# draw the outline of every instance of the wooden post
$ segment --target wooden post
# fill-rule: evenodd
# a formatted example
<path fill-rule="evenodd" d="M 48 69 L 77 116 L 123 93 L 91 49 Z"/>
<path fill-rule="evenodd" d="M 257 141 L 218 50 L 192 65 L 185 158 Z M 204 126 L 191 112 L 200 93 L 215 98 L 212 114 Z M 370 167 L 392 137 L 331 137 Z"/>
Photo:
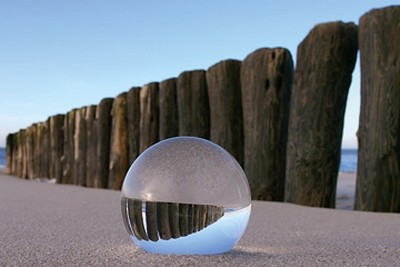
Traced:
<path fill-rule="evenodd" d="M 13 170 L 13 175 L 19 176 L 17 175 L 18 169 L 18 150 L 19 152 L 18 143 L 19 136 L 18 132 L 15 132 L 13 138 L 13 166 L 12 164 Z"/>
<path fill-rule="evenodd" d="M 358 135 L 359 148 L 358 153 L 358 162 L 355 205 L 355 210 L 387 212 L 400 212 L 400 6 L 392 6 L 387 8 L 372 10 L 361 17 L 359 24 L 359 38 L 361 70 L 361 108 Z"/>
<path fill-rule="evenodd" d="M 94 187 L 99 188 L 107 188 L 108 184 L 109 168 L 110 150 L 111 128 L 111 111 L 114 99 L 112 98 L 104 98 L 99 104 L 96 111 L 97 131 L 97 136 L 98 140 L 97 145 L 97 166 L 96 171 L 97 171 L 94 182 Z"/>
<path fill-rule="evenodd" d="M 20 131 L 21 155 L 21 169 L 19 177 L 24 178 L 24 179 L 27 178 L 27 148 L 26 144 L 27 136 L 27 130 L 25 129 L 21 129 Z"/>
<path fill-rule="evenodd" d="M 10 168 L 10 170 L 9 174 L 15 175 L 16 173 L 16 166 L 17 148 L 17 133 L 14 133 L 10 134 L 10 137 L 12 145 L 10 149 L 11 157 L 11 161 L 7 163 Z"/>
<path fill-rule="evenodd" d="M 23 143 L 23 172 L 22 177 L 25 179 L 29 179 L 28 175 L 29 173 L 29 165 L 30 161 L 29 154 L 29 144 L 31 143 L 30 136 L 30 130 L 28 126 L 27 128 L 23 129 L 24 134 Z"/>
<path fill-rule="evenodd" d="M 86 122 L 86 139 L 87 137 L 86 144 L 87 144 L 86 151 L 86 187 L 94 187 L 94 181 L 98 179 L 95 177 L 97 173 L 96 169 L 97 165 L 97 130 L 96 111 L 97 105 L 91 105 L 86 108 L 85 120 Z"/>
<path fill-rule="evenodd" d="M 140 152 L 140 93 L 141 87 L 133 87 L 128 91 L 127 98 L 127 105 L 128 127 L 128 133 L 129 155 L 129 163 L 131 164 L 138 156 Z"/>
<path fill-rule="evenodd" d="M 160 83 L 159 100 L 159 139 L 161 140 L 179 135 L 179 127 L 178 108 L 177 97 L 176 78 L 171 78 L 166 80 L 165 80 Z"/>
<path fill-rule="evenodd" d="M 61 183 L 62 179 L 63 169 L 62 163 L 63 149 L 63 127 L 65 116 L 60 114 L 50 117 L 50 135 L 51 155 L 50 178 L 56 179 L 57 183 Z"/>
<path fill-rule="evenodd" d="M 87 148 L 86 141 L 87 143 L 87 138 L 86 119 L 85 121 L 86 113 L 86 107 L 82 107 L 76 111 L 75 118 L 75 123 L 74 146 L 74 163 L 73 174 L 74 184 L 82 186 L 86 186 L 86 152 Z"/>
<path fill-rule="evenodd" d="M 49 152 L 51 151 L 50 136 L 50 118 L 48 118 L 42 125 L 43 129 L 43 133 L 42 137 L 43 139 L 42 144 L 42 148 L 41 152 L 43 161 L 43 172 L 41 176 L 41 178 L 49 178 L 50 176 L 50 167 L 52 163 L 51 161 L 51 157 Z"/>
<path fill-rule="evenodd" d="M 210 67 L 207 71 L 206 75 L 210 109 L 210 123 L 211 129 L 210 136 L 210 140 L 220 145 L 233 155 L 242 166 L 243 164 L 243 119 L 240 80 L 240 72 L 241 62 L 237 60 L 224 60 Z"/>
<path fill-rule="evenodd" d="M 142 152 L 149 147 L 155 143 L 159 140 L 159 101 L 158 97 L 159 91 L 159 83 L 151 83 L 144 86 L 140 91 L 140 152 Z"/>
<path fill-rule="evenodd" d="M 19 131 L 15 133 L 15 143 L 14 141 L 15 147 L 15 153 L 13 153 L 15 156 L 15 164 L 14 162 L 15 169 L 14 173 L 17 177 L 21 177 L 21 167 L 22 163 L 21 159 L 22 155 L 21 138 L 21 131 Z"/>
<path fill-rule="evenodd" d="M 113 103 L 111 114 L 112 114 L 112 121 L 110 147 L 109 177 L 108 180 L 108 188 L 117 190 L 121 189 L 124 177 L 129 167 L 128 133 L 127 114 L 127 93 L 125 92 L 116 97 Z"/>
<path fill-rule="evenodd" d="M 33 146 L 32 148 L 33 164 L 31 172 L 32 170 L 32 175 L 31 179 L 33 179 L 39 177 L 39 161 L 40 159 L 38 157 L 38 146 L 37 142 L 38 138 L 38 123 L 34 123 L 31 127 L 32 127 L 32 131 L 33 135 L 32 138 Z"/>
<path fill-rule="evenodd" d="M 186 71 L 180 74 L 177 81 L 178 110 L 179 116 L 179 135 L 184 136 L 195 136 L 209 139 L 210 135 L 210 126 L 209 103 L 207 89 L 206 79 L 204 70 L 196 70 L 192 71 Z"/>
<path fill-rule="evenodd" d="M 34 125 L 32 125 L 27 128 L 26 129 L 26 141 L 25 139 L 26 152 L 25 157 L 26 155 L 26 165 L 27 163 L 26 170 L 26 178 L 31 179 L 35 178 L 34 177 L 34 168 L 35 162 L 34 147 L 35 149 L 34 143 L 36 131 L 36 129 Z"/>
<path fill-rule="evenodd" d="M 13 174 L 13 164 L 14 158 L 13 160 L 14 144 L 14 135 L 16 134 L 8 134 L 6 140 L 6 157 L 7 165 L 6 170 L 7 174 Z"/>
<path fill-rule="evenodd" d="M 20 159 L 21 155 L 20 150 L 20 133 L 19 131 L 15 133 L 15 140 L 14 145 L 15 149 L 15 153 L 12 153 L 15 155 L 14 160 L 14 174 L 18 177 L 20 177 L 20 168 L 21 170 L 20 163 Z"/>
<path fill-rule="evenodd" d="M 34 143 L 34 155 L 35 159 L 34 170 L 34 178 L 38 178 L 41 177 L 42 167 L 42 126 L 43 122 L 39 122 L 37 123 L 36 124 L 36 131 Z"/>
<path fill-rule="evenodd" d="M 36 147 L 37 151 L 36 152 L 38 156 L 37 155 L 38 163 L 37 162 L 38 170 L 38 178 L 42 178 L 46 177 L 46 164 L 45 162 L 48 156 L 44 154 L 49 152 L 45 150 L 47 146 L 45 135 L 46 129 L 46 123 L 44 122 L 39 122 L 38 124 L 37 133 L 38 131 L 37 140 L 38 146 Z"/>
<path fill-rule="evenodd" d="M 244 161 L 245 171 L 248 177 L 253 199 L 257 199 L 273 201 L 282 201 L 284 198 L 284 188 L 287 134 L 290 95 L 293 77 L 293 63 L 291 55 L 289 51 L 283 48 L 276 48 L 274 49 L 264 48 L 255 51 L 246 57 L 241 66 L 241 83 L 243 110 L 244 146 Z"/>
<path fill-rule="evenodd" d="M 37 130 L 38 132 L 37 138 L 38 146 L 36 147 L 37 151 L 36 152 L 38 156 L 37 155 L 38 163 L 37 162 L 38 169 L 38 178 L 44 178 L 45 176 L 45 154 L 44 156 L 45 149 L 47 145 L 45 141 L 45 122 L 40 122 L 39 121 Z"/>
<path fill-rule="evenodd" d="M 334 22 L 316 25 L 298 47 L 295 77 L 295 84 L 292 94 L 287 157 L 285 201 L 304 205 L 331 208 L 335 207 L 337 175 L 339 170 L 344 116 L 347 97 L 356 60 L 358 47 L 357 42 L 357 26 L 353 23 Z"/>
<path fill-rule="evenodd" d="M 75 120 L 77 109 L 73 109 L 66 114 L 64 118 L 64 125 L 63 134 L 64 138 L 63 147 L 63 158 L 62 162 L 63 166 L 63 171 L 62 184 L 73 184 L 74 182 L 73 172 L 74 164 L 74 154 L 75 148 L 74 144 L 75 126 Z"/>

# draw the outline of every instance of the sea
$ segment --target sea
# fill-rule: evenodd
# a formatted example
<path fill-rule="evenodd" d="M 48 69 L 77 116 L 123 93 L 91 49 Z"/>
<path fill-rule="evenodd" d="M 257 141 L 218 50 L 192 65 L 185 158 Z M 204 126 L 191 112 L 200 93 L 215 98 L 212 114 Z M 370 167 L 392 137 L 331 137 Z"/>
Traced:
<path fill-rule="evenodd" d="M 6 166 L 6 149 L 4 148 L 0 148 L 0 168 L 5 168 Z"/>
<path fill-rule="evenodd" d="M 351 173 L 355 173 L 357 168 L 357 159 L 358 153 L 357 149 L 342 149 L 341 153 L 341 157 L 340 172 Z M 4 148 L 0 148 L 0 168 L 5 168 L 6 166 L 6 149 Z"/>

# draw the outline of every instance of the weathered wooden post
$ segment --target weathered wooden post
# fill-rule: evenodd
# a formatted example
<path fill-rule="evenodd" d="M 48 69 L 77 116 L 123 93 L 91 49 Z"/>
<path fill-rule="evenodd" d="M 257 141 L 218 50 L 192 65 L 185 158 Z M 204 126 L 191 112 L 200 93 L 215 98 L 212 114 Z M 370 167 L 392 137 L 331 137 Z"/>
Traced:
<path fill-rule="evenodd" d="M 176 78 L 171 78 L 161 82 L 159 86 L 160 87 L 159 94 L 159 139 L 161 140 L 179 135 L 179 125 L 178 108 L 177 97 Z"/>
<path fill-rule="evenodd" d="M 400 6 L 392 6 L 387 8 L 372 10 L 361 17 L 359 24 L 359 38 L 361 70 L 361 108 L 358 135 L 359 148 L 358 153 L 358 162 L 355 205 L 355 210 L 387 212 L 400 212 Z"/>
<path fill-rule="evenodd" d="M 159 140 L 159 100 L 158 96 L 159 92 L 159 84 L 154 82 L 146 85 L 141 88 L 140 93 L 140 152 L 142 152 L 153 144 Z"/>
<path fill-rule="evenodd" d="M 46 138 L 46 130 L 47 132 L 46 122 L 41 122 L 37 123 L 37 132 L 35 140 L 35 152 L 34 152 L 36 160 L 37 176 L 36 178 L 41 178 L 48 177 L 48 172 L 46 171 L 47 166 L 48 166 L 45 161 L 47 160 L 47 155 L 44 154 L 49 152 L 49 150 L 45 150 L 48 148 L 48 144 Z"/>
<path fill-rule="evenodd" d="M 32 139 L 33 146 L 32 148 L 33 164 L 31 172 L 32 170 L 32 175 L 31 179 L 33 179 L 39 177 L 39 159 L 37 156 L 38 146 L 37 142 L 38 138 L 38 123 L 35 123 L 31 125 L 32 129 Z"/>
<path fill-rule="evenodd" d="M 141 87 L 133 87 L 128 91 L 127 98 L 127 105 L 128 127 L 128 133 L 129 155 L 129 163 L 131 164 L 138 156 L 140 152 L 140 93 Z"/>
<path fill-rule="evenodd" d="M 19 177 L 23 178 L 27 178 L 27 160 L 26 145 L 27 133 L 26 129 L 21 129 L 20 132 L 20 141 L 21 147 L 20 145 L 21 152 L 20 150 L 21 156 L 21 168 Z"/>
<path fill-rule="evenodd" d="M 23 166 L 24 154 L 23 156 L 24 143 L 25 134 L 24 136 L 25 130 L 21 129 L 20 129 L 17 134 L 17 147 L 16 145 L 17 151 L 16 166 L 16 170 L 15 174 L 19 177 L 22 177 L 23 169 L 24 168 Z"/>
<path fill-rule="evenodd" d="M 304 205 L 331 208 L 335 208 L 336 185 L 340 162 L 342 136 L 345 110 L 347 97 L 356 60 L 358 48 L 357 41 L 357 27 L 354 23 L 333 22 L 316 25 L 298 47 L 294 89 L 292 93 L 287 158 L 285 201 Z"/>
<path fill-rule="evenodd" d="M 223 147 L 233 155 L 242 166 L 243 164 L 243 141 L 243 119 L 240 80 L 240 72 L 241 62 L 237 60 L 224 60 L 212 66 L 208 69 L 206 74 L 210 111 L 210 139 Z"/>
<path fill-rule="evenodd" d="M 86 144 L 86 187 L 94 187 L 94 182 L 97 178 L 95 177 L 97 173 L 96 171 L 97 163 L 97 130 L 96 111 L 97 105 L 91 105 L 86 107 L 85 119 L 86 123 L 86 139 L 87 137 Z"/>
<path fill-rule="evenodd" d="M 34 177 L 34 168 L 35 162 L 34 147 L 35 149 L 34 143 L 36 131 L 35 125 L 32 125 L 27 128 L 26 129 L 26 137 L 25 141 L 26 151 L 25 157 L 26 155 L 26 165 L 27 163 L 26 170 L 26 178 L 31 179 L 35 178 Z"/>
<path fill-rule="evenodd" d="M 19 132 L 16 132 L 12 134 L 12 140 L 13 145 L 12 148 L 12 164 L 11 166 L 13 175 L 18 176 L 17 174 L 18 172 L 18 156 L 19 150 L 18 146 L 19 136 Z"/>
<path fill-rule="evenodd" d="M 118 190 L 122 189 L 121 188 L 124 177 L 129 167 L 129 158 L 128 137 L 127 104 L 127 93 L 125 92 L 118 95 L 114 100 L 111 113 L 112 117 L 111 137 L 110 144 L 110 156 L 109 169 L 108 188 Z"/>
<path fill-rule="evenodd" d="M 74 182 L 73 172 L 74 164 L 75 144 L 74 146 L 75 125 L 75 121 L 77 109 L 74 109 L 68 112 L 67 112 L 64 118 L 64 123 L 63 134 L 64 138 L 63 147 L 63 158 L 62 162 L 63 166 L 63 171 L 62 184 L 73 184 Z"/>
<path fill-rule="evenodd" d="M 17 132 L 16 132 L 14 136 L 15 140 L 14 145 L 15 152 L 13 153 L 14 157 L 14 174 L 19 177 L 20 168 L 20 156 L 21 158 L 20 151 L 20 135 L 19 131 Z"/>
<path fill-rule="evenodd" d="M 184 136 L 195 136 L 209 139 L 210 135 L 210 125 L 209 104 L 206 80 L 205 71 L 203 70 L 196 70 L 192 71 L 186 71 L 180 74 L 177 81 L 178 110 L 179 122 L 179 135 Z"/>
<path fill-rule="evenodd" d="M 97 166 L 96 171 L 97 171 L 94 182 L 94 187 L 99 188 L 107 188 L 108 184 L 109 168 L 110 150 L 111 128 L 111 111 L 114 99 L 112 98 L 104 98 L 99 104 L 96 111 L 97 131 L 97 136 L 98 140 L 97 145 Z"/>
<path fill-rule="evenodd" d="M 14 139 L 13 144 L 13 174 L 17 176 L 18 170 L 18 159 L 19 147 L 18 149 L 19 134 L 17 131 L 15 134 L 14 132 L 13 141 Z"/>
<path fill-rule="evenodd" d="M 281 48 L 262 48 L 248 55 L 242 63 L 241 68 L 241 83 L 243 111 L 244 145 L 244 168 L 248 177 L 253 199 L 258 199 L 274 201 L 282 201 L 284 198 L 284 188 L 287 133 L 290 96 L 293 77 L 293 63 L 291 55 L 287 49 Z"/>
<path fill-rule="evenodd" d="M 74 144 L 75 148 L 74 149 L 74 160 L 73 177 L 75 185 L 86 186 L 86 152 L 87 148 L 86 141 L 87 143 L 87 138 L 86 119 L 85 121 L 86 113 L 86 107 L 82 107 L 76 111 L 75 118 L 75 123 Z"/>
<path fill-rule="evenodd" d="M 61 183 L 62 179 L 63 169 L 62 163 L 63 149 L 63 142 L 64 144 L 63 135 L 63 128 L 65 116 L 60 114 L 50 117 L 50 133 L 51 157 L 50 174 L 50 178 L 56 179 L 56 183 Z"/>
<path fill-rule="evenodd" d="M 8 134 L 6 138 L 6 162 L 7 160 L 6 173 L 9 174 L 13 174 L 13 164 L 14 158 L 13 160 L 14 144 L 14 135 L 16 134 L 10 133 L 12 134 Z"/>

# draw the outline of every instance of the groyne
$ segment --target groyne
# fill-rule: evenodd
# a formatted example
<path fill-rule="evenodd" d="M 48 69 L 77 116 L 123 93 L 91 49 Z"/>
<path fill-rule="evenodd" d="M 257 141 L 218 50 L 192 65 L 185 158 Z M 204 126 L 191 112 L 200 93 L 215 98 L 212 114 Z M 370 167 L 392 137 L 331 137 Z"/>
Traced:
<path fill-rule="evenodd" d="M 334 208 L 346 100 L 359 47 L 361 62 L 361 108 L 359 137 L 359 154 L 356 201 L 355 208 L 359 210 L 400 212 L 400 6 L 393 6 L 371 11 L 362 16 L 358 26 L 353 23 L 332 22 L 316 25 L 298 47 L 295 70 L 291 54 L 286 48 L 262 48 L 252 52 L 242 60 L 222 60 L 206 70 L 184 71 L 176 77 L 135 87 L 112 98 L 103 99 L 100 103 L 71 110 L 65 114 L 50 116 L 46 121 L 37 123 L 7 136 L 7 173 L 28 179 L 41 178 L 52 178 L 61 183 L 98 188 L 120 189 L 125 174 L 131 162 L 142 152 L 157 141 L 173 136 L 192 135 L 212 140 L 228 150 L 244 168 L 249 180 L 253 199 L 275 201 L 284 201 L 311 206 Z"/>

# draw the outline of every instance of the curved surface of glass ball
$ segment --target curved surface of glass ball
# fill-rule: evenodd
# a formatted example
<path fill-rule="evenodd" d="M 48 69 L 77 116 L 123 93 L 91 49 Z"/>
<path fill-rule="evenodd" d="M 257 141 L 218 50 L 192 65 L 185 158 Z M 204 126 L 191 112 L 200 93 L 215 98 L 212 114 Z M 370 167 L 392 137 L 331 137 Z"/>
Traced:
<path fill-rule="evenodd" d="M 239 241 L 245 230 L 251 213 L 251 196 L 247 178 L 238 162 L 225 150 L 211 141 L 195 137 L 175 137 L 158 142 L 143 152 L 133 163 L 127 173 L 122 187 L 121 208 L 124 223 L 134 243 L 146 251 L 157 253 L 186 254 L 216 254 L 228 251 Z"/>

